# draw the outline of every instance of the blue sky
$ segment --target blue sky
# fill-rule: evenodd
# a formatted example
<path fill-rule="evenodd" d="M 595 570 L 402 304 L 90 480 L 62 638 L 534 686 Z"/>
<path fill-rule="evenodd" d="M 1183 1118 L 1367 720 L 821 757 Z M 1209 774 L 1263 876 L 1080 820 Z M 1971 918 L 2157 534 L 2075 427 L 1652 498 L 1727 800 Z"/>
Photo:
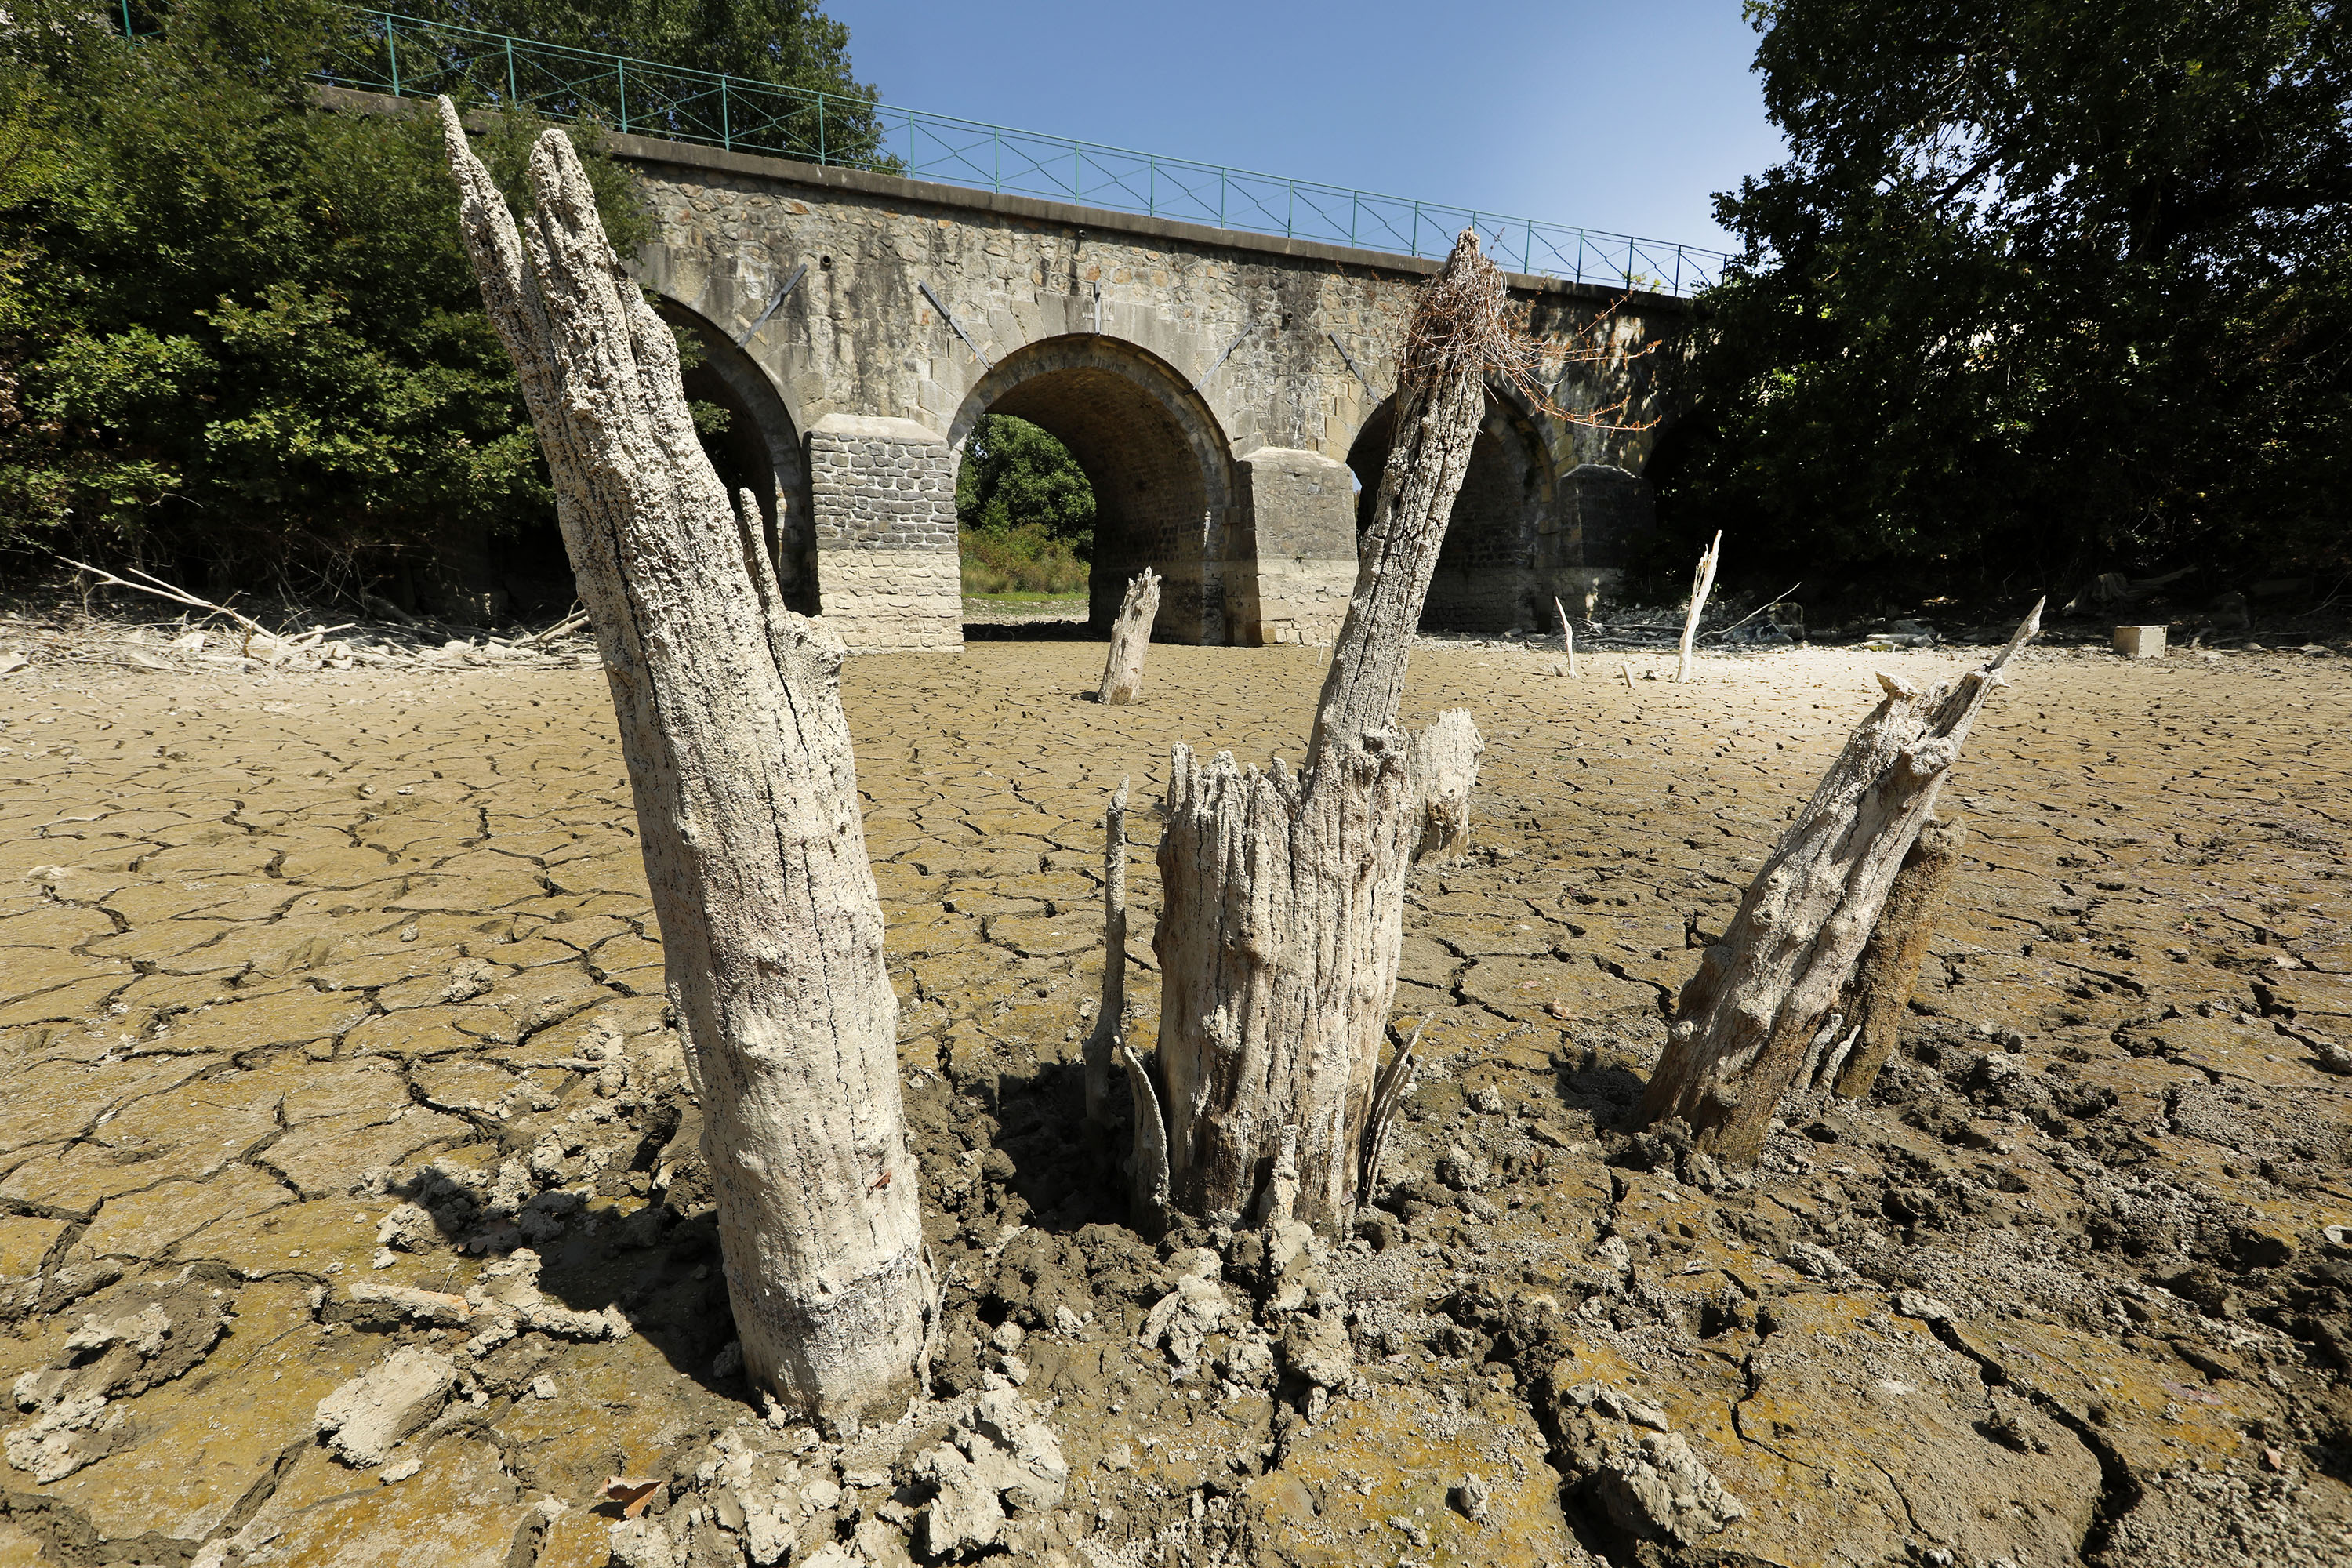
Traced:
<path fill-rule="evenodd" d="M 827 0 L 825 10 L 850 26 L 854 67 L 896 105 L 1341 185 L 1655 238 L 1730 248 L 1712 217 L 1710 195 L 1777 160 L 1781 149 L 1748 68 L 1757 40 L 1734 0 L 1533 4 L 1468 0 L 1411 7 L 1390 0 L 1295 0 L 1280 5 L 1199 0 L 1184 7 L 1034 0 L 954 5 Z"/>

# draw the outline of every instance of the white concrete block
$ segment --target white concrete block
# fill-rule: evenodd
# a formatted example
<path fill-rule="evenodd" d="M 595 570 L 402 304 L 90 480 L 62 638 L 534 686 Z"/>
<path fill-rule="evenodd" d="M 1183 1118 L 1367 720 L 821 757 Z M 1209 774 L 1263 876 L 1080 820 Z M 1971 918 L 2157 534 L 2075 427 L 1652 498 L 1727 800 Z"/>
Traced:
<path fill-rule="evenodd" d="M 2165 656 L 2167 646 L 2167 626 L 2162 625 L 2149 626 L 2123 626 L 2116 627 L 2113 636 L 2113 647 L 2117 653 L 2131 658 L 2159 658 Z"/>

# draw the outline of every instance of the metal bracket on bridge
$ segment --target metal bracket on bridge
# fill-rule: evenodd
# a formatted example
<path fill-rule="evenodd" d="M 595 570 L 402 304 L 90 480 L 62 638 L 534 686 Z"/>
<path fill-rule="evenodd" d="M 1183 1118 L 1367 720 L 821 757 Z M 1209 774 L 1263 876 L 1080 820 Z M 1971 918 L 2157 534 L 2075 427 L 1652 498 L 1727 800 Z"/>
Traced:
<path fill-rule="evenodd" d="M 1197 395 L 1206 396 L 1205 386 L 1242 342 L 1248 337 L 1255 329 L 1253 324 L 1244 327 L 1193 384 L 1192 389 Z"/>
<path fill-rule="evenodd" d="M 1364 372 L 1335 331 L 1327 331 L 1327 336 L 1375 405 L 1381 401 L 1382 395 L 1374 387 Z"/>
<path fill-rule="evenodd" d="M 797 266 L 771 301 L 751 326 L 735 339 L 738 347 L 744 347 L 761 330 L 781 307 L 808 269 L 806 262 L 803 262 Z"/>
<path fill-rule="evenodd" d="M 922 295 L 982 364 L 992 371 L 993 363 L 962 325 L 942 302 L 927 281 L 919 281 L 918 287 Z"/>

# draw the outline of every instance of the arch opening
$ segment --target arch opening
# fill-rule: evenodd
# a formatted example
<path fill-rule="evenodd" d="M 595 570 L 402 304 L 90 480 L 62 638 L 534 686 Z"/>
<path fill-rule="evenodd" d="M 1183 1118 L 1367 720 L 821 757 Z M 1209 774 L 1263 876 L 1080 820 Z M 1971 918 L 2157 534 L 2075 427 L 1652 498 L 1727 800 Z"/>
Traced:
<path fill-rule="evenodd" d="M 699 353 L 698 362 L 682 369 L 681 379 L 688 402 L 714 406 L 725 413 L 724 427 L 702 433 L 703 447 L 730 497 L 748 488 L 760 504 L 768 548 L 786 605 L 803 615 L 819 611 L 812 510 L 803 449 L 794 421 L 764 371 L 724 332 L 697 312 L 667 298 L 658 298 L 655 309 L 665 321 L 689 333 Z"/>
<path fill-rule="evenodd" d="M 1419 626 L 1433 631 L 1496 632 L 1541 625 L 1544 562 L 1552 486 L 1539 439 L 1525 417 L 1489 390 L 1485 417 L 1452 513 Z M 1394 397 L 1382 401 L 1352 442 L 1347 460 L 1359 483 L 1357 523 L 1359 541 L 1370 526 L 1381 475 L 1395 442 Z"/>
<path fill-rule="evenodd" d="M 1095 513 L 1087 592 L 1089 626 L 1106 631 L 1114 620 L 1129 579 L 1150 565 L 1165 579 L 1154 636 L 1172 642 L 1213 643 L 1226 640 L 1222 564 L 1230 485 L 1225 443 L 1208 410 L 1180 377 L 1149 354 L 1115 340 L 1085 335 L 1045 340 L 998 363 L 970 393 L 949 434 L 960 451 L 982 416 L 1009 415 L 1042 427 L 1068 450 L 1093 490 Z"/>

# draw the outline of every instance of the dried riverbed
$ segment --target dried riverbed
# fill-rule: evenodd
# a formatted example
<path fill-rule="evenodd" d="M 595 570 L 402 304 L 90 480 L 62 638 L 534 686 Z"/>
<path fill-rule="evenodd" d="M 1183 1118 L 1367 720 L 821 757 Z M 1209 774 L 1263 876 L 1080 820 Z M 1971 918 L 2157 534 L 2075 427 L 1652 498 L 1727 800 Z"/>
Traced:
<path fill-rule="evenodd" d="M 948 1286 L 933 1405 L 840 1444 L 763 1415 L 733 1368 L 720 1265 L 604 688 L 592 670 L 446 668 L 278 676 L 34 666 L 0 689 L 0 1368 L 18 1404 L 0 1476 L 0 1563 L 536 1564 L 905 1562 L 967 1528 L 1041 1563 L 2314 1563 L 2352 1561 L 2352 1250 L 2326 1233 L 2352 1220 L 2352 957 L 2343 790 L 2352 701 L 2338 658 L 2033 652 L 1980 723 L 1946 800 L 1969 818 L 1969 854 L 1899 1058 L 1869 1105 L 1798 1107 L 1751 1179 L 1619 1128 L 1664 1035 L 1663 1007 L 1871 695 L 1870 668 L 1948 676 L 1952 655 L 1802 652 L 1712 658 L 1681 689 L 1602 654 L 1572 683 L 1528 648 L 1442 647 L 1416 653 L 1408 721 L 1467 703 L 1488 738 L 1468 865 L 1416 873 L 1397 1023 L 1424 1026 L 1421 1079 L 1391 1147 L 1382 1203 L 1329 1255 L 1198 1231 L 1150 1238 L 1129 1228 L 1116 1163 L 1079 1126 L 1076 1060 L 1099 971 L 1099 809 L 1123 775 L 1152 799 L 1171 741 L 1297 757 L 1322 665 L 1317 650 L 1154 648 L 1143 706 L 1096 708 L 1099 646 L 1055 640 L 851 661 L 845 683 L 888 929 L 928 1226 Z M 1131 816 L 1138 1038 L 1151 1038 L 1152 818 Z M 656 1482 L 635 1520 L 598 1491 L 614 1476 Z"/>

